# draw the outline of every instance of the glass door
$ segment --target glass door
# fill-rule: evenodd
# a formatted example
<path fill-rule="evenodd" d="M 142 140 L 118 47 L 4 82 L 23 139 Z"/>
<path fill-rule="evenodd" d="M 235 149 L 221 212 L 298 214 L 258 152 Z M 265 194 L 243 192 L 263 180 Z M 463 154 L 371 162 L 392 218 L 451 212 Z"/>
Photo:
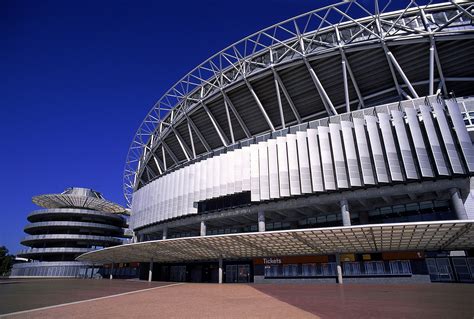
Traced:
<path fill-rule="evenodd" d="M 238 282 L 241 283 L 245 283 L 249 282 L 249 265 L 238 265 Z"/>

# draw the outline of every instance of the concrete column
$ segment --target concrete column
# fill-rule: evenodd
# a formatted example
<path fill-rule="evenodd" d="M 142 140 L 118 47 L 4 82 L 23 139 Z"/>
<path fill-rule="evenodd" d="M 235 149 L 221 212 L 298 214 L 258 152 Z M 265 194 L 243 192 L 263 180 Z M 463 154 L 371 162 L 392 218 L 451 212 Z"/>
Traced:
<path fill-rule="evenodd" d="M 369 216 L 367 211 L 364 211 L 359 213 L 359 220 L 361 225 L 364 225 L 369 223 Z"/>
<path fill-rule="evenodd" d="M 168 229 L 169 228 L 165 227 L 163 229 L 163 233 L 162 238 L 163 240 L 167 239 Z"/>
<path fill-rule="evenodd" d="M 207 229 L 205 221 L 201 221 L 200 226 L 200 236 L 206 236 L 206 227 Z"/>
<path fill-rule="evenodd" d="M 265 215 L 264 211 L 259 211 L 258 214 L 258 231 L 261 232 L 265 232 Z"/>
<path fill-rule="evenodd" d="M 336 264 L 337 276 L 337 280 L 338 284 L 343 284 L 342 268 L 341 266 L 340 255 L 338 254 L 336 254 Z"/>
<path fill-rule="evenodd" d="M 351 226 L 351 221 L 350 217 L 349 206 L 347 200 L 344 199 L 340 201 L 341 212 L 343 224 L 343 226 Z"/>
<path fill-rule="evenodd" d="M 221 284 L 223 283 L 223 259 L 221 258 L 219 258 L 219 262 L 218 279 L 218 283 Z"/>
<path fill-rule="evenodd" d="M 144 240 L 144 234 L 139 234 L 138 236 L 138 240 L 139 242 L 143 242 Z"/>
<path fill-rule="evenodd" d="M 113 273 L 114 267 L 114 263 L 112 263 L 111 266 L 109 278 L 111 281 L 113 278 Z"/>
<path fill-rule="evenodd" d="M 148 281 L 150 282 L 152 281 L 153 271 L 153 259 L 151 259 L 149 267 Z"/>
<path fill-rule="evenodd" d="M 464 204 L 462 200 L 460 191 L 456 188 L 450 188 L 449 190 L 451 197 L 451 205 L 456 215 L 459 220 L 467 220 L 468 218 L 466 210 Z"/>
<path fill-rule="evenodd" d="M 94 274 L 94 270 L 95 268 L 93 264 L 91 267 L 91 273 L 90 278 L 92 279 Z"/>

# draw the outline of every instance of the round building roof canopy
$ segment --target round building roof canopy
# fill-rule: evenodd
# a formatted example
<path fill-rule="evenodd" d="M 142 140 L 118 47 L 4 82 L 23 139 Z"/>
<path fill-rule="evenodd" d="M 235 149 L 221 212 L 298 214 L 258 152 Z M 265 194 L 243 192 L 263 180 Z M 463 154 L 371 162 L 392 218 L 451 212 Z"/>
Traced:
<path fill-rule="evenodd" d="M 34 196 L 31 201 L 37 205 L 46 208 L 82 208 L 94 210 L 111 213 L 126 213 L 126 209 L 118 204 L 105 200 L 100 193 L 91 189 L 74 187 L 66 190 L 60 194 L 49 194 Z"/>

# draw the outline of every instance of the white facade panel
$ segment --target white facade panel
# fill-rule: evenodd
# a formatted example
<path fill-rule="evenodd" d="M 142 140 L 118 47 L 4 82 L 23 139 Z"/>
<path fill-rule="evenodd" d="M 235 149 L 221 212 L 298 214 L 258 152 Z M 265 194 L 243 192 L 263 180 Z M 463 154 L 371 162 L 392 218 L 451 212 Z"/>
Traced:
<path fill-rule="evenodd" d="M 197 202 L 199 201 L 200 193 L 200 184 L 202 183 L 200 171 L 201 166 L 201 162 L 196 162 L 198 163 L 193 164 L 194 178 L 192 193 L 192 203 Z"/>
<path fill-rule="evenodd" d="M 341 125 L 342 135 L 344 143 L 344 148 L 346 157 L 346 161 L 348 169 L 349 181 L 351 187 L 356 186 L 362 186 L 361 176 L 359 168 L 359 164 L 354 139 L 353 128 L 354 126 L 352 122 L 348 121 L 341 121 Z"/>
<path fill-rule="evenodd" d="M 431 107 L 424 105 L 420 105 L 419 107 L 424 126 L 425 131 L 429 141 L 430 146 L 433 156 L 436 167 L 439 175 L 444 175 L 449 176 L 448 164 L 445 160 L 441 145 L 441 141 L 438 139 L 438 135 L 436 129 L 432 116 Z"/>
<path fill-rule="evenodd" d="M 227 153 L 227 161 L 225 165 L 225 169 L 227 176 L 227 182 L 226 195 L 230 195 L 235 193 L 235 163 L 234 165 L 236 155 L 236 151 L 232 151 L 232 152 Z"/>
<path fill-rule="evenodd" d="M 392 110 L 391 112 L 392 116 L 399 147 L 405 172 L 407 179 L 418 179 L 418 176 L 410 144 L 406 130 L 405 122 L 403 116 L 402 112 L 397 110 Z"/>
<path fill-rule="evenodd" d="M 390 174 L 392 181 L 402 181 L 404 180 L 401 169 L 401 165 L 399 159 L 399 155 L 396 147 L 395 142 L 393 135 L 392 124 L 390 114 L 385 113 L 378 114 L 379 121 L 379 125 L 381 130 L 383 142 L 385 149 L 385 153 L 387 157 Z"/>
<path fill-rule="evenodd" d="M 209 158 L 205 160 L 206 164 L 206 176 L 207 174 L 206 183 L 206 194 L 203 199 L 203 200 L 212 198 L 213 196 L 213 185 L 214 181 L 213 172 L 214 168 L 213 164 L 214 158 Z"/>
<path fill-rule="evenodd" d="M 259 154 L 258 145 L 253 143 L 250 147 L 250 161 L 251 183 L 251 201 L 260 201 L 260 191 L 259 168 Z"/>
<path fill-rule="evenodd" d="M 301 193 L 311 193 L 312 190 L 310 167 L 308 149 L 307 136 L 307 132 L 296 131 L 297 144 L 299 167 L 299 171 L 301 183 Z"/>
<path fill-rule="evenodd" d="M 318 134 L 321 153 L 322 166 L 323 170 L 324 185 L 326 190 L 336 190 L 336 185 L 333 166 L 331 150 L 329 135 L 329 127 L 319 126 L 318 129 Z"/>
<path fill-rule="evenodd" d="M 291 195 L 301 195 L 300 177 L 299 173 L 298 156 L 296 138 L 296 134 L 288 134 L 286 137 L 287 142 L 288 162 L 289 173 L 290 187 L 290 191 Z"/>
<path fill-rule="evenodd" d="M 330 123 L 329 125 L 331 145 L 333 156 L 336 176 L 337 188 L 349 188 L 349 183 L 347 173 L 343 147 L 341 137 L 341 128 L 340 124 Z"/>
<path fill-rule="evenodd" d="M 320 192 L 324 191 L 324 187 L 321 162 L 320 158 L 319 145 L 317 134 L 317 129 L 307 129 L 307 134 L 309 155 L 311 175 L 312 188 L 314 192 Z"/>
<path fill-rule="evenodd" d="M 258 142 L 259 154 L 259 171 L 260 193 L 260 200 L 269 200 L 270 198 L 269 178 L 268 157 L 267 142 Z"/>
<path fill-rule="evenodd" d="M 460 109 L 460 105 L 454 100 L 446 100 L 446 103 L 451 120 L 453 123 L 456 135 L 464 157 L 469 172 L 474 172 L 474 147 L 472 143 L 461 113 Z"/>
<path fill-rule="evenodd" d="M 269 174 L 270 198 L 280 198 L 279 185 L 279 181 L 278 174 L 279 176 L 278 165 L 277 143 L 276 139 L 271 139 L 267 141 L 268 145 L 268 156 Z"/>
<path fill-rule="evenodd" d="M 238 193 L 242 192 L 242 181 L 243 177 L 242 160 L 242 149 L 238 149 L 233 152 L 234 158 L 233 164 L 234 170 L 234 193 Z"/>
<path fill-rule="evenodd" d="M 243 147 L 241 153 L 241 163 L 242 172 L 241 170 L 242 178 L 242 191 L 251 191 L 251 168 L 250 161 L 251 163 L 250 156 L 250 147 Z"/>
<path fill-rule="evenodd" d="M 459 157 L 453 137 L 451 131 L 450 125 L 447 121 L 446 116 L 443 105 L 438 103 L 433 103 L 433 107 L 436 118 L 447 153 L 449 161 L 451 165 L 452 172 L 455 174 L 463 174 L 464 172 L 463 166 Z"/>
<path fill-rule="evenodd" d="M 364 184 L 371 185 L 375 184 L 374 172 L 371 160 L 368 146 L 367 137 L 365 130 L 365 120 L 358 118 L 354 118 L 353 120 L 357 146 L 361 166 L 363 181 Z"/>
<path fill-rule="evenodd" d="M 409 126 L 411 139 L 413 143 L 415 149 L 415 153 L 417 158 L 421 173 L 422 177 L 435 177 L 432 169 L 430 163 L 427 150 L 423 139 L 416 109 L 410 108 L 406 108 L 405 111 L 407 117 L 407 121 Z"/>
<path fill-rule="evenodd" d="M 277 137 L 277 152 L 278 162 L 279 184 L 280 196 L 285 197 L 290 196 L 290 185 L 289 180 L 288 161 L 287 152 L 286 137 Z"/>
<path fill-rule="evenodd" d="M 375 170 L 378 182 L 381 183 L 388 183 L 389 181 L 387 169 L 380 138 L 378 127 L 378 121 L 377 117 L 373 116 L 366 115 L 365 117 L 367 125 L 367 129 L 371 148 L 373 161 L 375 165 Z"/>
<path fill-rule="evenodd" d="M 178 187 L 177 206 L 176 215 L 177 217 L 181 216 L 183 212 L 184 196 L 184 183 L 186 176 L 186 166 L 182 168 L 178 169 L 179 186 Z"/>
<path fill-rule="evenodd" d="M 220 163 L 221 156 L 216 156 L 218 157 L 214 157 L 212 162 L 213 164 L 213 186 L 212 197 L 215 198 L 219 197 L 220 190 L 219 189 L 221 180 L 221 176 Z"/>

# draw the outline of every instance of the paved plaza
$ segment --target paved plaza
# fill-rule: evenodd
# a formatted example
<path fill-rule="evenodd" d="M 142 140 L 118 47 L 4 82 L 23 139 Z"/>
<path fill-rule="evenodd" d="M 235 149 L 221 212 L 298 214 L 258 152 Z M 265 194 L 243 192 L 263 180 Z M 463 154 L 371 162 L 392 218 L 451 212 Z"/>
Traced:
<path fill-rule="evenodd" d="M 0 282 L 0 318 L 129 318 L 134 316 L 164 318 L 410 318 L 472 318 L 474 314 L 474 285 L 466 284 L 372 285 L 363 285 L 349 284 L 342 286 L 331 284 L 324 285 L 306 284 L 291 285 L 287 284 L 222 284 L 171 283 L 116 280 L 15 280 Z"/>

